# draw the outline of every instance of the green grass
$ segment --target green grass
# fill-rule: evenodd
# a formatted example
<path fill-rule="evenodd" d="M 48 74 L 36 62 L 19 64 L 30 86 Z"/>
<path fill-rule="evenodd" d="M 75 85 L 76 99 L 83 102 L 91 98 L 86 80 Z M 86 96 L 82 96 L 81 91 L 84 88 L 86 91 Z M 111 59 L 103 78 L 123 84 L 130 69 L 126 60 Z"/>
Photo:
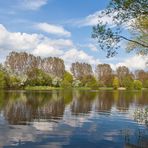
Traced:
<path fill-rule="evenodd" d="M 28 86 L 24 88 L 26 89 L 24 90 L 34 90 L 39 91 L 42 90 L 40 91 L 45 90 L 59 90 L 63 88 L 58 87 L 44 86 Z"/>
<path fill-rule="evenodd" d="M 46 90 L 44 91 L 51 90 L 56 90 L 67 89 L 82 90 L 95 90 L 90 88 L 91 87 L 84 87 L 70 88 L 55 87 L 47 86 L 27 86 L 26 85 L 25 90 L 32 90 L 39 91 Z M 114 90 L 113 87 L 99 87 L 98 90 Z M 147 88 L 143 88 L 142 90 L 147 90 Z"/>
<path fill-rule="evenodd" d="M 114 88 L 112 87 L 99 87 L 99 90 L 114 90 Z"/>
<path fill-rule="evenodd" d="M 91 90 L 91 88 L 89 87 L 77 87 L 72 89 L 79 90 Z"/>

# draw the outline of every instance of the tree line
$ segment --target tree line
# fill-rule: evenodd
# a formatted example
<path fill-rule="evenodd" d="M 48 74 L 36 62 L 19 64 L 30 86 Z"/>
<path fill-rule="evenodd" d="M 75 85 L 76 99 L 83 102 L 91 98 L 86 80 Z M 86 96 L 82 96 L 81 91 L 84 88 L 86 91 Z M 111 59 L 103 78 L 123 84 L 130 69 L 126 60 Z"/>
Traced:
<path fill-rule="evenodd" d="M 64 62 L 62 59 L 55 57 L 43 58 L 34 56 L 34 55 L 23 52 L 17 53 L 19 52 L 12 52 L 7 56 L 3 65 L 0 65 L 0 88 L 14 89 L 23 88 L 27 86 L 45 86 L 69 88 L 72 87 L 88 87 L 93 89 L 97 89 L 100 87 L 113 87 L 114 89 L 118 89 L 118 87 L 124 87 L 128 89 L 140 89 L 143 87 L 148 88 L 148 72 L 143 70 L 136 70 L 135 72 L 131 72 L 128 67 L 124 66 L 120 66 L 114 71 L 109 64 L 98 64 L 94 71 L 91 65 L 87 63 L 83 63 L 77 62 L 71 64 L 70 72 L 66 71 Z"/>

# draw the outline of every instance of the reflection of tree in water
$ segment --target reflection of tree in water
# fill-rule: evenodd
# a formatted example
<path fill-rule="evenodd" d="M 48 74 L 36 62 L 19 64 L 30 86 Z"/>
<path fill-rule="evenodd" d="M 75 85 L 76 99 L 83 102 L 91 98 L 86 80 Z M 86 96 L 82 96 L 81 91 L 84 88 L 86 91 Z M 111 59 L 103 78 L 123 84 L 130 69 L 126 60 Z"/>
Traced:
<path fill-rule="evenodd" d="M 118 110 L 122 112 L 124 112 L 128 110 L 130 106 L 130 105 L 134 103 L 135 104 L 143 105 L 147 105 L 148 104 L 148 100 L 146 98 L 148 97 L 146 91 L 114 91 L 113 94 L 114 99 Z"/>
<path fill-rule="evenodd" d="M 10 124 L 28 124 L 26 123 L 35 120 L 46 119 L 56 118 L 63 115 L 64 110 L 65 106 L 63 96 L 61 93 L 62 92 L 43 93 L 36 93 L 30 92 L 28 93 L 17 93 L 17 98 L 12 98 L 10 95 L 10 99 L 9 97 L 7 104 L 4 108 L 4 115 Z"/>
<path fill-rule="evenodd" d="M 141 95 L 137 96 L 137 101 L 139 105 L 148 105 L 148 101 L 147 97 L 148 99 L 148 94 L 147 90 L 144 91 L 143 92 L 142 90 Z"/>
<path fill-rule="evenodd" d="M 76 114 L 83 113 L 89 113 L 92 109 L 93 100 L 95 99 L 96 95 L 96 93 L 95 92 L 81 91 L 74 91 L 73 94 L 73 99 L 71 107 L 72 113 Z"/>
<path fill-rule="evenodd" d="M 147 148 L 148 144 L 148 130 L 144 129 L 138 129 L 134 131 L 133 131 L 129 129 L 125 129 L 121 130 L 121 135 L 123 136 L 125 145 L 125 148 Z"/>
<path fill-rule="evenodd" d="M 133 92 L 121 91 L 120 90 L 118 97 L 118 99 L 116 103 L 117 109 L 122 112 L 124 112 L 129 109 L 130 103 L 133 103 L 134 95 L 134 93 Z"/>
<path fill-rule="evenodd" d="M 112 92 L 101 91 L 100 93 L 99 91 L 98 98 L 96 101 L 95 106 L 95 110 L 99 112 L 104 112 L 109 111 L 109 113 L 111 109 L 114 102 L 112 94 Z"/>

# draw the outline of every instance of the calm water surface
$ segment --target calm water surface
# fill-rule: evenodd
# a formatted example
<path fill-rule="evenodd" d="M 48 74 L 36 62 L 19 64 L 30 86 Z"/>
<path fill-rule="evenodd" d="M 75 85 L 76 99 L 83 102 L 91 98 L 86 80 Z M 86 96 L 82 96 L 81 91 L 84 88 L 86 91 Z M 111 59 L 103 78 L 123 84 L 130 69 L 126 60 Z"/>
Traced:
<path fill-rule="evenodd" d="M 62 90 L 60 91 L 36 92 L 27 91 L 29 92 L 21 91 L 0 91 L 0 147 L 7 148 L 82 148 L 128 148 L 148 148 L 148 127 L 144 120 L 148 117 L 146 113 L 144 119 L 141 114 L 137 119 L 137 108 L 140 110 L 148 107 L 148 91 L 137 92 L 123 91 L 100 91 L 98 92 L 94 91 Z"/>

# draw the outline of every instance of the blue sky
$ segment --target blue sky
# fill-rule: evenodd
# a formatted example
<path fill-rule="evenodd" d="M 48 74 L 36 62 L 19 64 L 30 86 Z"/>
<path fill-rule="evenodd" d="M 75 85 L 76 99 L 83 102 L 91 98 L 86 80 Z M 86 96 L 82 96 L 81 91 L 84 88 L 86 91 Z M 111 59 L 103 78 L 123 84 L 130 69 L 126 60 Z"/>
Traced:
<path fill-rule="evenodd" d="M 9 52 L 13 50 L 18 51 L 26 51 L 38 56 L 38 55 L 43 57 L 52 56 L 57 56 L 64 59 L 67 68 L 69 68 L 71 63 L 76 61 L 83 62 L 88 62 L 94 66 L 100 63 L 109 63 L 115 69 L 117 66 L 122 65 L 128 66 L 131 69 L 138 69 L 136 68 L 144 69 L 146 68 L 145 63 L 147 57 L 138 56 L 133 53 L 127 54 L 124 49 L 120 49 L 118 56 L 108 59 L 106 57 L 106 53 L 100 50 L 98 45 L 91 38 L 92 26 L 97 23 L 97 17 L 101 10 L 104 10 L 109 2 L 109 0 L 12 0 L 2 0 L 0 3 L 0 62 L 4 62 L 5 59 Z M 102 18 L 111 25 L 111 19 L 107 17 Z M 125 49 L 125 44 L 121 46 Z"/>

